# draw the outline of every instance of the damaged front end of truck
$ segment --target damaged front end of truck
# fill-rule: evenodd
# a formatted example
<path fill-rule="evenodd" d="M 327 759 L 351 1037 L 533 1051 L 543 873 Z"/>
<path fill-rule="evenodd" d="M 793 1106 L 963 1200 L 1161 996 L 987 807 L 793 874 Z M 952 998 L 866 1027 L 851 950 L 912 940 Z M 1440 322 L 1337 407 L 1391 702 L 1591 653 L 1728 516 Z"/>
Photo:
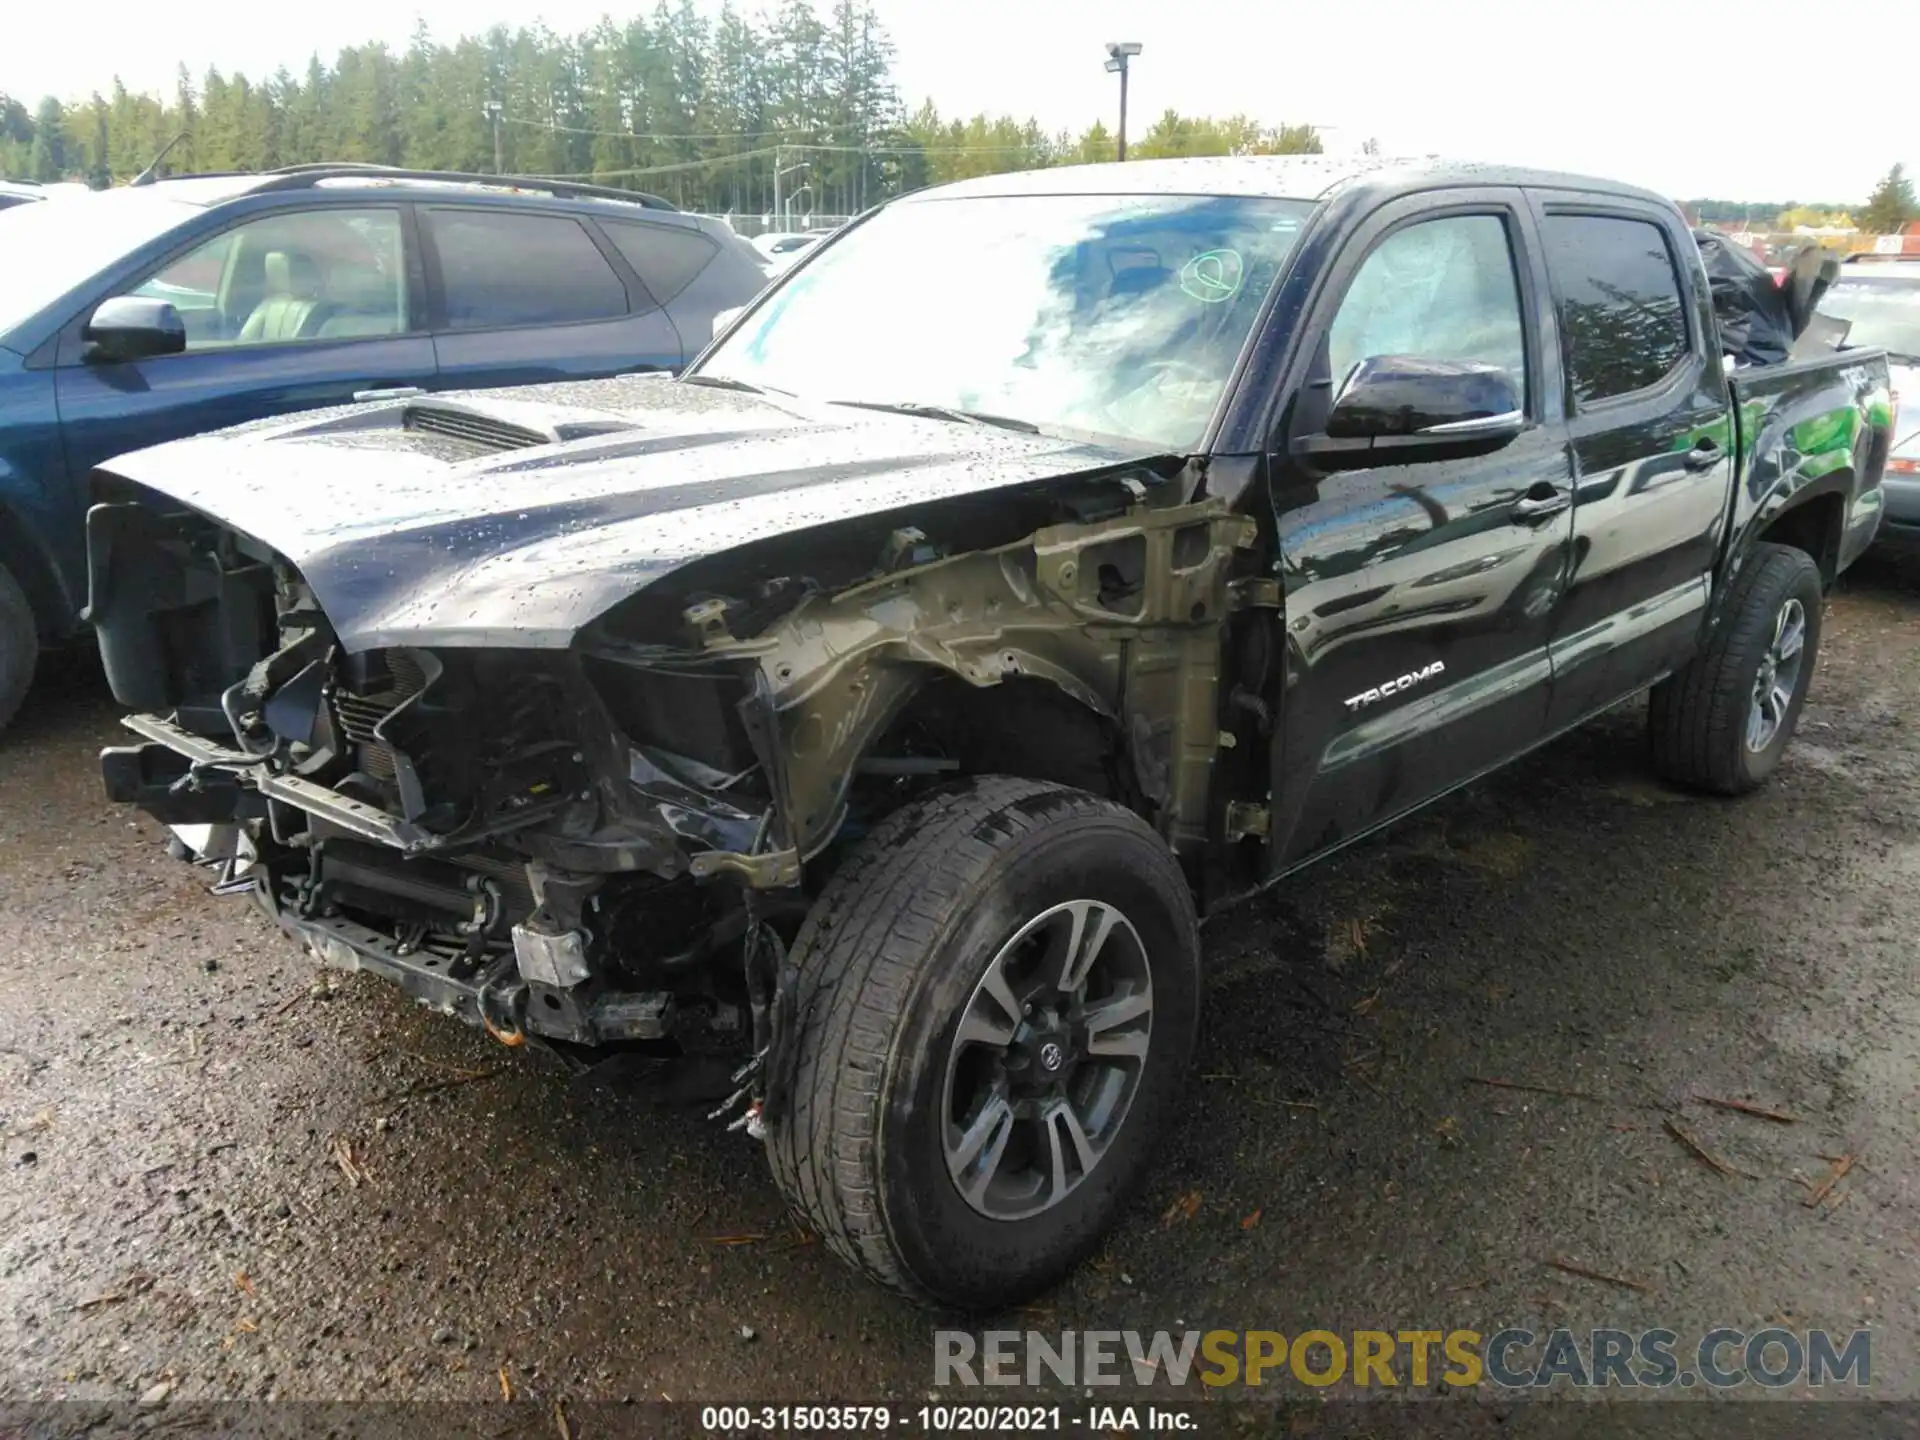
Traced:
<path fill-rule="evenodd" d="M 480 513 L 316 540 L 281 517 L 223 516 L 206 492 L 134 457 L 100 479 L 90 526 L 93 624 L 135 742 L 103 753 L 108 794 L 176 827 L 206 827 L 202 845 L 224 891 L 249 893 L 320 960 L 381 975 L 424 1004 L 460 1017 L 508 1045 L 536 1044 L 580 1065 L 621 1050 L 672 1060 L 700 1056 L 740 1087 L 724 1110 L 757 1132 L 781 1107 L 782 1054 L 795 1029 L 788 948 L 823 877 L 881 816 L 932 787 L 984 772 L 1054 779 L 1122 799 L 1193 863 L 1204 846 L 1221 731 L 1217 690 L 1232 581 L 1255 534 L 1252 522 L 1196 495 L 1195 467 L 1179 457 L 1078 455 L 936 494 L 915 510 L 842 494 L 829 524 L 744 523 L 752 539 L 650 566 L 571 513 L 542 530 L 538 545 L 500 538 L 529 518 L 496 493 Z M 632 505 L 614 530 L 681 523 L 655 505 Z M 339 423 L 369 450 L 367 418 Z"/>

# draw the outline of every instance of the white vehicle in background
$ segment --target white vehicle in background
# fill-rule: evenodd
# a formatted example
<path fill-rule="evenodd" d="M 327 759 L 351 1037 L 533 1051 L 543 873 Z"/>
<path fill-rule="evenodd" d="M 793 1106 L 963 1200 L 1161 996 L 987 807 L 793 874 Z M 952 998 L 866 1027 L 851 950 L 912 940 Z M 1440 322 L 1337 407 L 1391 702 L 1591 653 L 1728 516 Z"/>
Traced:
<path fill-rule="evenodd" d="M 829 229 L 818 229 L 804 232 L 773 232 L 756 237 L 750 242 L 760 252 L 766 261 L 770 275 L 777 274 L 790 267 L 833 232 Z"/>
<path fill-rule="evenodd" d="M 1850 257 L 1818 305 L 1819 314 L 1848 324 L 1844 343 L 1853 348 L 1884 348 L 1888 354 L 1892 391 L 1906 402 L 1897 408 L 1891 448 L 1883 479 L 1885 510 L 1880 535 L 1882 544 L 1920 552 L 1920 254 L 1862 254 Z"/>
<path fill-rule="evenodd" d="M 58 182 L 43 184 L 34 181 L 0 179 L 0 210 L 75 193 L 89 193 L 90 187 L 78 182 Z"/>

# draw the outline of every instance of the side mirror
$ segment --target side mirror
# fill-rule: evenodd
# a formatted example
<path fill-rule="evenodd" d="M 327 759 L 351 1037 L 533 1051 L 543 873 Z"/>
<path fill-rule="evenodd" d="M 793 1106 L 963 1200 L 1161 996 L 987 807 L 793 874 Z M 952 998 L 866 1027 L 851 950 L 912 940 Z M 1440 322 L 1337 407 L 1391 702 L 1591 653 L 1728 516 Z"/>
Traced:
<path fill-rule="evenodd" d="M 1330 410 L 1324 434 L 1299 437 L 1293 453 L 1324 470 L 1462 457 L 1489 452 L 1507 444 L 1524 430 L 1527 419 L 1509 373 L 1501 366 L 1392 355 L 1371 357 L 1354 367 Z"/>
<path fill-rule="evenodd" d="M 86 359 L 93 362 L 120 363 L 184 352 L 188 341 L 184 322 L 175 307 L 168 301 L 129 295 L 107 299 L 95 310 L 82 335 L 87 345 Z"/>

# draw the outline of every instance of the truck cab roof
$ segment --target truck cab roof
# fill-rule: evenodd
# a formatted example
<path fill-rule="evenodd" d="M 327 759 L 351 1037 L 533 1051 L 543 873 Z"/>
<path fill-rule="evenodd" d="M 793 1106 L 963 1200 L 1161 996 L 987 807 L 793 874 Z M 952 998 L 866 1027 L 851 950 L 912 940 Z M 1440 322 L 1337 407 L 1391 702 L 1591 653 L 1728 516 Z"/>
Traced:
<path fill-rule="evenodd" d="M 1568 173 L 1438 158 L 1393 158 L 1358 155 L 1271 155 L 1185 158 L 1071 166 L 977 177 L 927 189 L 896 203 L 915 203 L 948 199 L 1060 194 L 1189 194 L 1322 200 L 1344 190 L 1371 191 L 1383 196 L 1449 187 L 1500 186 L 1591 191 L 1671 205 L 1666 196 L 1619 182 Z"/>

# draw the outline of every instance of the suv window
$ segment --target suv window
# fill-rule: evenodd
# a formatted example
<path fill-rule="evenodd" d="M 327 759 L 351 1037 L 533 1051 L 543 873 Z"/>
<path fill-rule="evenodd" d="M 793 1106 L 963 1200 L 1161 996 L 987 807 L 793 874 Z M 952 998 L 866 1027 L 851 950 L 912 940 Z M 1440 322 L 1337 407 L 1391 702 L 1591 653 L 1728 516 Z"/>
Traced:
<path fill-rule="evenodd" d="M 718 247 L 707 237 L 695 231 L 662 225 L 601 220 L 602 229 L 641 279 L 655 301 L 664 305 L 684 290 L 714 256 Z"/>
<path fill-rule="evenodd" d="M 448 328 L 457 330 L 562 323 L 626 316 L 629 302 L 624 285 L 584 228 L 572 217 L 434 208 L 423 212 L 439 260 Z"/>
<path fill-rule="evenodd" d="M 227 230 L 171 262 L 131 292 L 173 303 L 186 325 L 188 351 L 312 340 L 398 335 L 408 330 L 407 292 L 399 213 L 389 209 L 329 209 L 271 215 Z"/>
<path fill-rule="evenodd" d="M 1329 360 L 1336 393 L 1358 362 L 1374 356 L 1398 355 L 1493 364 L 1507 369 L 1525 406 L 1526 371 L 1521 304 L 1510 242 L 1504 220 L 1494 215 L 1462 215 L 1419 222 L 1390 234 L 1372 250 L 1356 273 L 1329 331 Z"/>
<path fill-rule="evenodd" d="M 1689 352 L 1688 334 L 1680 282 L 1662 229 L 1649 221 L 1592 215 L 1550 214 L 1544 219 L 1547 260 L 1558 297 L 1562 341 L 1568 357 L 1569 381 L 1575 400 L 1583 405 L 1634 392 L 1660 382 Z"/>

